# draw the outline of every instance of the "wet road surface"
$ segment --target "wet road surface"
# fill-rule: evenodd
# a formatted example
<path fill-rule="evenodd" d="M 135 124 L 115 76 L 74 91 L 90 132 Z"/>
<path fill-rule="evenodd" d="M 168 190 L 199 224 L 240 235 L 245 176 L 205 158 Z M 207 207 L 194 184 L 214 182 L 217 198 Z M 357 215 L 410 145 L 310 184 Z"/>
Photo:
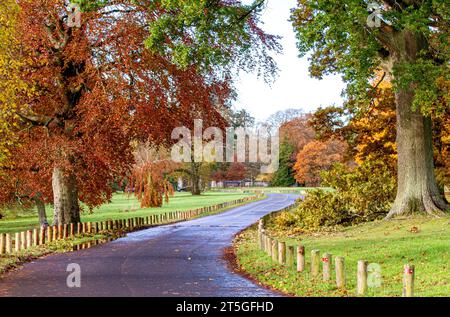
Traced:
<path fill-rule="evenodd" d="M 126 296 L 221 297 L 276 296 L 278 295 L 230 271 L 223 257 L 224 248 L 229 247 L 235 234 L 252 224 L 265 215 L 293 204 L 297 195 L 270 194 L 267 199 L 251 203 L 214 216 L 205 217 L 186 222 L 148 229 L 129 234 L 125 237 L 106 244 L 75 252 L 54 255 L 26 264 L 19 271 L 9 273 L 0 279 L 0 296 L 96 296 L 105 297 Z M 81 288 L 68 288 L 66 280 L 70 272 L 65 271 L 70 263 L 79 264 L 81 269 Z"/>

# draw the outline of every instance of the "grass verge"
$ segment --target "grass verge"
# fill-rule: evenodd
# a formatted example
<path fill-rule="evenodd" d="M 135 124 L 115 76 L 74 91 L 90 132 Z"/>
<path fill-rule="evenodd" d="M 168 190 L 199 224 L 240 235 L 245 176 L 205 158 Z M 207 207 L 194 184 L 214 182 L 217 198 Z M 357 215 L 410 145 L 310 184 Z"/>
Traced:
<path fill-rule="evenodd" d="M 301 273 L 296 272 L 294 267 L 290 268 L 277 264 L 263 252 L 259 250 L 257 243 L 257 229 L 254 225 L 236 237 L 235 242 L 235 251 L 240 269 L 257 281 L 264 285 L 281 291 L 287 294 L 304 297 L 335 296 L 355 296 L 357 260 L 365 260 L 379 265 L 381 269 L 381 286 L 369 288 L 367 296 L 378 297 L 389 297 L 402 296 L 402 277 L 403 265 L 408 263 L 416 265 L 415 295 L 420 297 L 441 296 L 450 296 L 450 258 L 449 254 L 450 228 L 450 217 L 439 219 L 432 219 L 424 217 L 417 218 L 396 220 L 387 222 L 380 221 L 347 228 L 331 233 L 323 233 L 304 236 L 291 237 L 286 233 L 277 231 L 269 226 L 268 230 L 270 235 L 290 245 L 304 245 L 306 249 L 306 271 Z M 335 287 L 334 274 L 330 283 L 312 279 L 309 272 L 310 260 L 310 253 L 311 249 L 319 249 L 322 254 L 327 252 L 337 256 L 345 257 L 347 284 L 346 290 L 339 290 Z"/>
<path fill-rule="evenodd" d="M 170 199 L 169 203 L 165 203 L 161 208 L 140 208 L 140 204 L 138 200 L 125 194 L 115 194 L 111 202 L 95 209 L 93 213 L 83 212 L 81 218 L 81 222 L 94 222 L 146 216 L 160 214 L 175 211 L 182 211 L 201 208 L 201 207 L 210 206 L 247 197 L 253 195 L 250 193 L 241 193 L 235 192 L 231 193 L 207 192 L 199 196 L 193 196 L 189 193 L 177 193 Z M 11 210 L 3 212 L 6 217 L 0 220 L 0 233 L 10 233 L 23 231 L 36 228 L 38 221 L 35 210 L 17 213 Z M 49 223 L 52 223 L 52 215 L 51 206 L 47 206 L 47 212 Z"/>

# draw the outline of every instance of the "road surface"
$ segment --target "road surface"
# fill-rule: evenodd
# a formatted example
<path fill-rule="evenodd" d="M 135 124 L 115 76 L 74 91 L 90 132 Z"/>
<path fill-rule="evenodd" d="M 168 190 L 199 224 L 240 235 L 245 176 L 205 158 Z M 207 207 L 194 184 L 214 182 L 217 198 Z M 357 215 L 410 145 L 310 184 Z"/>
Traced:
<path fill-rule="evenodd" d="M 112 297 L 120 296 L 177 297 L 240 297 L 277 296 L 277 294 L 259 286 L 229 270 L 223 256 L 224 249 L 231 245 L 233 237 L 239 232 L 254 223 L 264 215 L 291 205 L 298 196 L 292 195 L 270 194 L 267 199 L 238 207 L 224 213 L 180 223 L 147 229 L 129 234 L 125 237 L 112 242 L 75 252 L 54 255 L 26 264 L 18 271 L 9 273 L 0 279 L 0 296 L 42 296 L 46 297 L 61 296 L 89 296 Z M 66 269 L 70 263 L 79 264 L 81 271 L 81 288 L 68 288 L 66 280 L 70 273 Z"/>

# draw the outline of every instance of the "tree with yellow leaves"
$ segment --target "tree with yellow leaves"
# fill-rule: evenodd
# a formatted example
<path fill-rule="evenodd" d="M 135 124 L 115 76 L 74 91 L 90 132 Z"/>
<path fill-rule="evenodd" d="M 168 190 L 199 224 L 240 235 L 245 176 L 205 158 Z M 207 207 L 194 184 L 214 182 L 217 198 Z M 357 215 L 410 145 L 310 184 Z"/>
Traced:
<path fill-rule="evenodd" d="M 14 136 L 13 129 L 17 122 L 17 118 L 16 111 L 19 107 L 17 98 L 18 92 L 22 93 L 28 90 L 31 93 L 27 86 L 20 78 L 19 74 L 22 63 L 17 57 L 17 52 L 20 48 L 16 36 L 16 27 L 17 17 L 19 10 L 18 6 L 15 0 L 3 0 L 0 4 L 0 166 L 6 165 L 9 152 L 8 148 L 19 141 Z"/>

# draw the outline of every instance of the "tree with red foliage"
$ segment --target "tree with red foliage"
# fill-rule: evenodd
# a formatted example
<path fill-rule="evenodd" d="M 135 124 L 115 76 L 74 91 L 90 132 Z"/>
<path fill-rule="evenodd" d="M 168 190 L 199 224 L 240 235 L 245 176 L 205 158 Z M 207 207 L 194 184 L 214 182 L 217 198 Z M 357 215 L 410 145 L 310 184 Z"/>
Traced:
<path fill-rule="evenodd" d="M 310 126 L 309 121 L 312 117 L 311 115 L 302 115 L 283 124 L 280 128 L 280 140 L 287 140 L 295 148 L 294 151 L 295 157 L 307 144 L 315 139 L 315 133 L 314 129 Z"/>
<path fill-rule="evenodd" d="M 194 116 L 201 116 L 205 122 L 221 124 L 222 119 L 216 110 L 229 97 L 227 78 L 211 75 L 207 77 L 199 74 L 195 66 L 188 66 L 181 69 L 168 57 L 147 50 L 144 43 L 149 34 L 148 24 L 164 14 L 164 10 L 148 1 L 132 2 L 124 0 L 109 4 L 88 6 L 82 15 L 81 28 L 67 26 L 66 0 L 45 0 L 19 1 L 20 13 L 18 21 L 22 58 L 27 63 L 20 70 L 22 79 L 34 89 L 34 94 L 23 94 L 18 97 L 23 106 L 16 124 L 21 145 L 11 149 L 12 167 L 1 173 L 2 194 L 0 200 L 4 202 L 15 196 L 30 197 L 38 195 L 43 202 L 54 204 L 54 225 L 80 221 L 80 201 L 91 209 L 109 200 L 112 194 L 111 183 L 118 178 L 125 176 L 131 167 L 133 159 L 130 141 L 137 137 L 156 143 L 167 142 L 174 127 L 192 125 Z M 250 32 L 258 32 L 257 27 Z"/>
<path fill-rule="evenodd" d="M 135 154 L 135 163 L 131 177 L 128 184 L 128 191 L 133 191 L 135 195 L 141 203 L 141 208 L 161 207 L 164 201 L 169 203 L 169 197 L 174 195 L 174 189 L 169 180 L 169 176 L 179 168 L 181 164 L 171 160 L 170 151 L 163 147 L 155 147 L 148 143 L 138 145 Z"/>
<path fill-rule="evenodd" d="M 233 181 L 240 181 L 245 179 L 246 175 L 246 169 L 245 164 L 237 162 L 235 162 L 230 164 L 230 166 L 227 171 L 225 177 L 226 180 Z"/>

